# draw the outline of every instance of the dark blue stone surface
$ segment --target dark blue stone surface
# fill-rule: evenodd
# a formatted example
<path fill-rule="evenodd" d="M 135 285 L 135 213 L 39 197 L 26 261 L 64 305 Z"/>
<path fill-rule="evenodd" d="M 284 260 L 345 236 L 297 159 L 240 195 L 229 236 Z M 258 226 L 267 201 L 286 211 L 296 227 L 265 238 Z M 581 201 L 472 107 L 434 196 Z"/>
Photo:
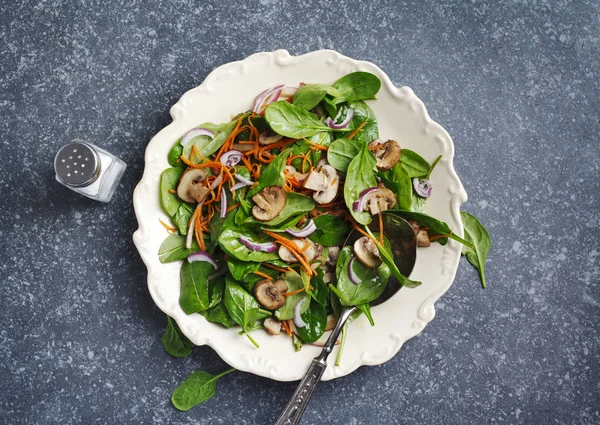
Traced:
<path fill-rule="evenodd" d="M 214 399 L 183 414 L 170 405 L 170 394 L 193 370 L 217 372 L 227 367 L 210 348 L 200 347 L 189 358 L 175 359 L 165 353 L 159 341 L 166 317 L 154 306 L 146 287 L 146 271 L 130 238 L 137 226 L 130 196 L 143 171 L 143 154 L 147 141 L 171 120 L 167 111 L 185 91 L 199 84 L 214 67 L 256 52 L 287 48 L 293 55 L 327 47 L 378 64 L 397 85 L 409 85 L 426 104 L 432 117 L 448 130 L 456 145 L 455 166 L 471 199 L 464 207 L 487 225 L 494 241 L 487 268 L 488 290 L 480 289 L 475 271 L 462 259 L 455 283 L 437 305 L 437 317 L 391 361 L 378 367 L 364 367 L 347 377 L 321 384 L 302 422 L 306 424 L 600 424 L 600 178 L 600 4 L 596 1 L 410 1 L 343 1 L 338 5 L 325 1 L 130 1 L 4 1 L 0 1 L 0 183 L 2 189 L 0 235 L 0 424 L 270 424 L 296 386 L 239 373 L 225 376 Z M 99 145 L 124 159 L 129 166 L 115 198 L 107 205 L 88 200 L 65 189 L 53 180 L 52 159 L 58 148 L 77 136 Z"/>

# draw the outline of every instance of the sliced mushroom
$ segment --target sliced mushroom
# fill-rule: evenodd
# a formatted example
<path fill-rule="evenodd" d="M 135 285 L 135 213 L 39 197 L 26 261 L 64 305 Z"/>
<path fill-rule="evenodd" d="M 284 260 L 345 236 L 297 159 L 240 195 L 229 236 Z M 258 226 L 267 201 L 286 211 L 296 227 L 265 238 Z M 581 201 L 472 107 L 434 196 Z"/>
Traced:
<path fill-rule="evenodd" d="M 429 247 L 431 243 L 429 238 L 428 231 L 423 229 L 420 229 L 416 235 L 417 245 L 419 247 Z"/>
<path fill-rule="evenodd" d="M 384 187 L 380 187 L 364 195 L 363 202 L 364 202 L 363 211 L 369 210 L 372 215 L 374 215 L 393 207 L 397 202 L 395 194 L 391 190 Z"/>
<path fill-rule="evenodd" d="M 279 141 L 284 137 L 280 135 L 271 130 L 268 129 L 264 131 L 259 135 L 259 143 L 262 145 L 269 145 L 275 143 Z"/>
<path fill-rule="evenodd" d="M 307 174 L 302 173 L 298 171 L 295 167 L 291 165 L 287 165 L 285 168 L 285 173 L 287 174 L 299 183 L 303 183 L 306 178 L 307 178 Z"/>
<path fill-rule="evenodd" d="M 331 246 L 330 248 L 329 246 L 328 260 L 327 258 L 326 264 L 330 266 L 335 266 L 337 263 L 338 258 L 341 251 L 341 247 L 335 246 Z"/>
<path fill-rule="evenodd" d="M 292 242 L 305 254 L 309 261 L 315 260 L 319 257 L 321 253 L 323 248 L 319 245 L 309 239 L 293 239 Z M 283 261 L 290 262 L 298 262 L 298 259 L 292 253 L 289 249 L 282 245 L 281 245 L 278 252 L 279 256 Z"/>
<path fill-rule="evenodd" d="M 357 240 L 354 244 L 354 252 L 357 257 L 359 261 L 369 268 L 374 268 L 379 267 L 382 263 L 382 261 L 377 247 L 373 241 L 367 237 L 363 236 Z"/>
<path fill-rule="evenodd" d="M 368 149 L 375 155 L 377 162 L 377 168 L 381 171 L 387 170 L 393 167 L 398 161 L 401 155 L 401 148 L 398 142 L 394 140 L 389 140 L 383 143 L 380 139 L 376 139 L 369 143 Z"/>
<path fill-rule="evenodd" d="M 270 317 L 266 319 L 265 319 L 263 323 L 263 326 L 267 333 L 272 336 L 275 335 L 279 335 L 282 327 L 282 323 L 278 320 L 274 318 Z"/>
<path fill-rule="evenodd" d="M 185 202 L 191 203 L 198 202 L 202 202 L 209 192 L 209 190 L 206 186 L 206 179 L 207 175 L 205 171 L 201 169 L 192 168 L 187 171 L 181 176 L 177 189 L 177 195 Z"/>
<path fill-rule="evenodd" d="M 248 144 L 234 143 L 232 147 L 232 149 L 237 150 L 242 152 L 246 152 L 251 150 L 254 148 L 253 144 Z"/>
<path fill-rule="evenodd" d="M 304 188 L 315 191 L 313 198 L 318 204 L 325 204 L 333 201 L 336 197 L 339 186 L 339 179 L 337 171 L 331 166 L 326 164 L 314 169 L 308 176 L 303 184 Z"/>
<path fill-rule="evenodd" d="M 251 198 L 257 204 L 253 207 L 252 212 L 253 216 L 258 220 L 263 221 L 269 221 L 276 217 L 283 209 L 286 203 L 286 198 L 285 191 L 280 186 L 267 186 Z"/>
<path fill-rule="evenodd" d="M 407 220 L 407 221 L 411 226 L 416 234 L 418 234 L 418 233 L 421 228 L 420 224 L 418 221 L 414 220 Z"/>
<path fill-rule="evenodd" d="M 283 286 L 281 285 L 278 287 L 272 279 L 265 279 L 256 283 L 253 289 L 254 295 L 259 304 L 269 310 L 276 310 L 285 304 L 286 298 L 283 294 L 287 291 L 287 286 L 283 280 L 279 279 L 277 282 L 281 281 L 285 286 L 285 290 L 282 291 Z"/>

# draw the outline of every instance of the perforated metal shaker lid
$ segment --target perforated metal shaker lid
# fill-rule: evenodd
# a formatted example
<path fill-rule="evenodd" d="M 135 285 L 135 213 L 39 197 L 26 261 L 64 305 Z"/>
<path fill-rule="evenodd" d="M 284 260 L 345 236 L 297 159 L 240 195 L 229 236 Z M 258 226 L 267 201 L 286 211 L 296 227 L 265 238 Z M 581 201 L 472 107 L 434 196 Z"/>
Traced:
<path fill-rule="evenodd" d="M 100 173 L 100 163 L 98 155 L 94 148 L 84 142 L 78 141 L 74 141 L 60 148 L 55 157 L 54 166 L 56 174 L 61 181 L 68 185 L 76 187 L 86 186 L 94 182 L 98 177 Z"/>

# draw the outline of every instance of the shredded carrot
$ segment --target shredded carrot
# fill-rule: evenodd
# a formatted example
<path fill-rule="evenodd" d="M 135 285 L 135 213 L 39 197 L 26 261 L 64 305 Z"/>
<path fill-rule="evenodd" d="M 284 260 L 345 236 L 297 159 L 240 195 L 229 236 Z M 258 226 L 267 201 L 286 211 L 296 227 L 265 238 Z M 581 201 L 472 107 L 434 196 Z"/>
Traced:
<path fill-rule="evenodd" d="M 196 208 L 197 213 L 195 218 L 194 229 L 195 237 L 199 247 L 203 251 L 207 250 L 206 249 L 202 232 L 202 204 L 198 204 Z"/>
<path fill-rule="evenodd" d="M 367 121 L 365 121 L 351 133 L 348 137 L 348 139 L 352 140 L 356 135 L 367 123 Z"/>
<path fill-rule="evenodd" d="M 315 150 L 327 151 L 328 149 L 328 147 L 311 142 L 305 138 L 303 139 L 308 142 L 311 146 L 312 149 Z"/>
<path fill-rule="evenodd" d="M 162 225 L 169 233 L 173 233 L 177 231 L 178 229 L 172 226 L 171 226 L 164 222 L 159 217 L 159 221 Z"/>
<path fill-rule="evenodd" d="M 169 193 L 172 194 L 177 194 L 177 191 L 174 189 L 169 189 Z"/>
<path fill-rule="evenodd" d="M 265 273 L 258 271 L 253 271 L 252 273 L 265 278 L 270 280 L 274 279 L 273 278 Z"/>
<path fill-rule="evenodd" d="M 305 253 L 298 248 L 295 243 L 273 232 L 267 230 L 263 230 L 266 234 L 272 237 L 275 241 L 284 246 L 295 256 L 305 269 L 308 275 L 317 274 L 310 267 L 309 261 Z"/>
<path fill-rule="evenodd" d="M 273 265 L 269 263 L 264 263 L 260 264 L 262 265 L 269 268 L 285 273 L 291 270 L 287 269 L 281 268 L 277 266 Z"/>
<path fill-rule="evenodd" d="M 295 156 L 291 156 L 286 162 L 288 165 L 295 159 L 300 159 L 304 158 L 304 155 L 293 155 Z"/>
<path fill-rule="evenodd" d="M 302 171 L 304 173 L 305 163 L 307 160 L 310 165 L 311 168 L 313 166 L 312 162 L 308 157 L 312 151 L 310 150 L 304 155 L 301 167 Z"/>
<path fill-rule="evenodd" d="M 379 224 L 380 236 L 379 234 L 380 240 L 379 238 L 381 246 L 385 245 L 384 244 L 384 238 L 383 225 L 382 214 L 380 213 L 378 214 L 379 220 Z"/>
<path fill-rule="evenodd" d="M 287 292 L 283 295 L 287 297 L 288 297 L 302 292 L 306 290 L 306 287 L 302 287 L 303 288 L 289 292 Z"/>
<path fill-rule="evenodd" d="M 188 167 L 193 167 L 194 165 L 191 161 L 186 158 L 185 156 L 181 155 L 180 157 L 181 161 L 185 163 Z"/>
<path fill-rule="evenodd" d="M 358 226 L 358 225 L 355 220 L 354 221 L 352 218 L 351 223 L 355 229 L 365 236 L 372 240 L 376 245 L 379 245 L 379 241 L 378 240 L 374 238 Z"/>
<path fill-rule="evenodd" d="M 436 235 L 429 237 L 430 242 L 431 241 L 435 241 L 435 240 L 449 237 L 453 234 L 452 230 L 449 234 L 440 235 Z"/>
<path fill-rule="evenodd" d="M 282 326 L 287 335 L 291 337 L 292 336 L 292 332 L 287 322 L 288 321 L 282 321 Z"/>
<path fill-rule="evenodd" d="M 292 331 L 294 328 L 293 321 L 290 319 L 288 319 L 287 322 L 288 329 L 290 329 L 290 337 L 292 332 Z"/>

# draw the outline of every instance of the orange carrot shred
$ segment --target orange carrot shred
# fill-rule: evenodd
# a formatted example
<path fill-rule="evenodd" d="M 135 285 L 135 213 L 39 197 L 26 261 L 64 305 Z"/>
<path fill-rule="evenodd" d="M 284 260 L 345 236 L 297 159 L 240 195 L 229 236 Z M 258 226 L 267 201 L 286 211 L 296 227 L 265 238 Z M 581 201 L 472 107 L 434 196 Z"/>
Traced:
<path fill-rule="evenodd" d="M 258 271 L 253 271 L 252 273 L 265 278 L 270 280 L 274 279 L 273 278 L 265 273 Z"/>
<path fill-rule="evenodd" d="M 178 229 L 162 221 L 163 220 L 159 218 L 159 221 L 162 225 L 169 233 L 173 233 L 177 231 Z"/>
<path fill-rule="evenodd" d="M 351 133 L 348 137 L 348 139 L 352 140 L 356 135 L 367 123 L 367 121 L 365 121 Z"/>

